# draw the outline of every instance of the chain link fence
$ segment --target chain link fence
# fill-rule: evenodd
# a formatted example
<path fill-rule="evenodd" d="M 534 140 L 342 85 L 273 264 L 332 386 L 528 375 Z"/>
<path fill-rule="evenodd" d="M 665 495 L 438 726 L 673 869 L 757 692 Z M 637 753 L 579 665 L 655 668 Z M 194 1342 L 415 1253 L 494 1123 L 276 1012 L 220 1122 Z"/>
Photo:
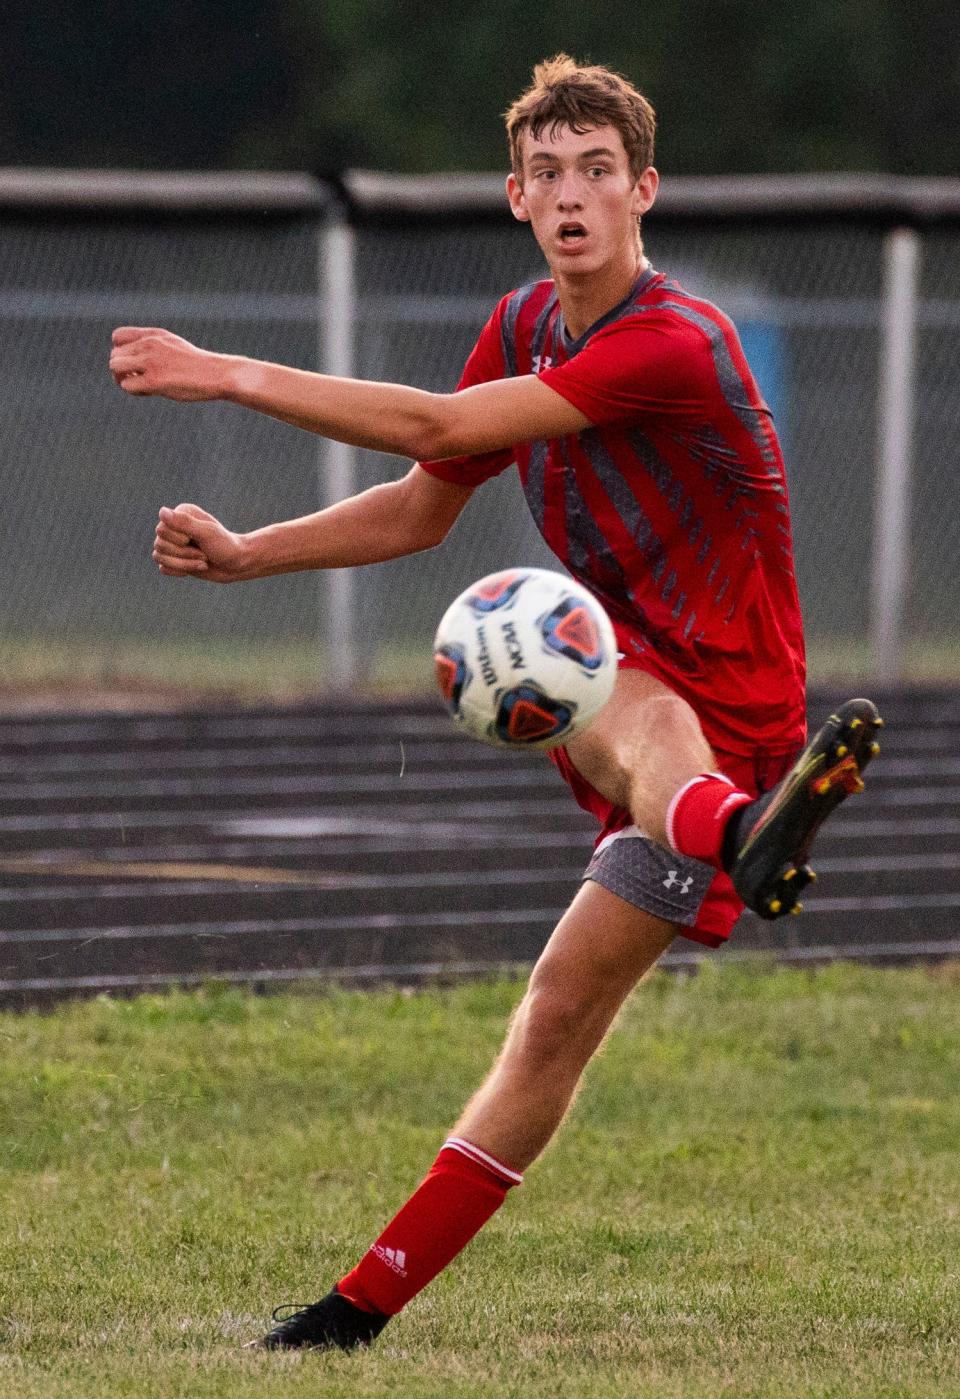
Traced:
<path fill-rule="evenodd" d="M 915 645 L 934 655 L 941 647 L 953 659 L 954 675 L 960 674 L 960 498 L 960 275 L 960 233 L 935 231 L 923 239 L 920 276 L 921 296 L 918 330 L 918 365 L 916 419 L 907 632 Z"/>
<path fill-rule="evenodd" d="M 478 574 L 513 563 L 551 564 L 511 472 L 479 490 L 444 545 L 425 555 L 359 570 L 346 593 L 321 574 L 303 574 L 227 588 L 162 579 L 148 558 L 157 505 L 193 499 L 239 530 L 312 511 L 330 500 L 331 447 L 317 438 L 229 406 L 130 401 L 115 388 L 106 370 L 110 331 L 116 323 L 162 324 L 206 345 L 307 367 L 329 368 L 328 346 L 335 327 L 358 375 L 450 390 L 480 326 L 501 294 L 545 271 L 529 231 L 493 215 L 490 201 L 424 199 L 425 212 L 385 219 L 383 201 L 356 202 L 349 224 L 353 292 L 332 295 L 324 250 L 330 227 L 345 227 L 327 190 L 266 211 L 259 193 L 244 207 L 151 206 L 86 208 L 78 181 L 72 210 L 32 207 L 24 190 L 4 208 L 0 180 L 0 440 L 5 509 L 0 514 L 0 650 L 7 687 L 49 677 L 117 683 L 134 679 L 264 690 L 335 687 L 352 669 L 344 644 L 369 688 L 427 686 L 431 632 L 450 598 Z M 902 214 L 849 207 L 731 210 L 708 200 L 687 212 L 669 202 L 644 232 L 651 261 L 732 314 L 782 433 L 789 470 L 799 573 L 814 673 L 867 680 L 878 665 L 868 643 L 876 560 L 883 550 L 884 510 L 875 510 L 880 405 L 885 248 Z M 910 454 L 908 570 L 902 580 L 896 662 L 901 677 L 959 679 L 960 433 L 960 231 L 948 218 L 921 232 L 916 311 L 916 359 L 903 361 L 915 426 Z M 348 469 L 358 490 L 408 469 L 400 459 L 352 453 Z"/>

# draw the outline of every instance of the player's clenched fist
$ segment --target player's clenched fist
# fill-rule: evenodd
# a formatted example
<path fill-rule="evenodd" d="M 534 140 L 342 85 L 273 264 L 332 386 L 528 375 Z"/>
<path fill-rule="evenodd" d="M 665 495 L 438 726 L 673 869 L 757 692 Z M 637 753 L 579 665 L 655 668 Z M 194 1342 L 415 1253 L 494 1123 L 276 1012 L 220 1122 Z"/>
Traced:
<path fill-rule="evenodd" d="M 117 384 L 128 393 L 139 396 L 159 395 L 178 401 L 203 401 L 222 397 L 226 390 L 231 357 L 206 351 L 165 329 L 138 327 L 120 327 L 113 332 L 109 367 Z"/>
<path fill-rule="evenodd" d="M 227 529 L 210 513 L 193 504 L 183 503 L 172 509 L 164 506 L 160 509 L 152 557 L 163 574 L 175 577 L 193 577 L 212 582 L 227 583 L 245 578 L 246 551 L 244 537 Z"/>

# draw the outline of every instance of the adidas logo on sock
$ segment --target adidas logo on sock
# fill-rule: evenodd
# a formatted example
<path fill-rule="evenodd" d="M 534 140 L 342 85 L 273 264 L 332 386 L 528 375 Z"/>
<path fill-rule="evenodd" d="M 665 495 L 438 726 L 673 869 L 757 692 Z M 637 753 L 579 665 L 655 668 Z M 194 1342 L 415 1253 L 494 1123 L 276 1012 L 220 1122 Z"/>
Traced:
<path fill-rule="evenodd" d="M 405 1250 L 389 1248 L 375 1242 L 371 1250 L 383 1263 L 399 1276 L 407 1277 Z"/>

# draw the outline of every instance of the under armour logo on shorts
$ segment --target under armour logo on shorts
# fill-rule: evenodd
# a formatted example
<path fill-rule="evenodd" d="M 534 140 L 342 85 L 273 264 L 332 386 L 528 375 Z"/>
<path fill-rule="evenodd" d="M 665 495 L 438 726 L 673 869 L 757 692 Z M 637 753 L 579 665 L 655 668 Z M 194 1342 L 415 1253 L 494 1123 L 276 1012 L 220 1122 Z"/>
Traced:
<path fill-rule="evenodd" d="M 663 886 L 668 889 L 672 889 L 676 886 L 680 885 L 680 892 L 686 896 L 694 882 L 693 876 L 688 876 L 681 881 L 677 870 L 671 870 L 667 878 L 662 881 Z"/>

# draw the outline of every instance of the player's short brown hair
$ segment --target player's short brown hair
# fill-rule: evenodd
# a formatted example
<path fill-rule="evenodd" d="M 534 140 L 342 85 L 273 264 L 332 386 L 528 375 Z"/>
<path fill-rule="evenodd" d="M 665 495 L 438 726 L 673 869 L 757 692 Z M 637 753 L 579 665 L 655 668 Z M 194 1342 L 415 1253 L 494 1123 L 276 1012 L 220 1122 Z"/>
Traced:
<path fill-rule="evenodd" d="M 656 118 L 652 105 L 626 78 L 602 66 L 580 64 L 563 52 L 535 66 L 532 85 L 514 102 L 505 114 L 512 169 L 518 180 L 522 175 L 521 137 L 526 130 L 536 139 L 546 129 L 552 133 L 564 125 L 578 134 L 593 127 L 610 125 L 620 133 L 635 180 L 653 161 Z"/>

